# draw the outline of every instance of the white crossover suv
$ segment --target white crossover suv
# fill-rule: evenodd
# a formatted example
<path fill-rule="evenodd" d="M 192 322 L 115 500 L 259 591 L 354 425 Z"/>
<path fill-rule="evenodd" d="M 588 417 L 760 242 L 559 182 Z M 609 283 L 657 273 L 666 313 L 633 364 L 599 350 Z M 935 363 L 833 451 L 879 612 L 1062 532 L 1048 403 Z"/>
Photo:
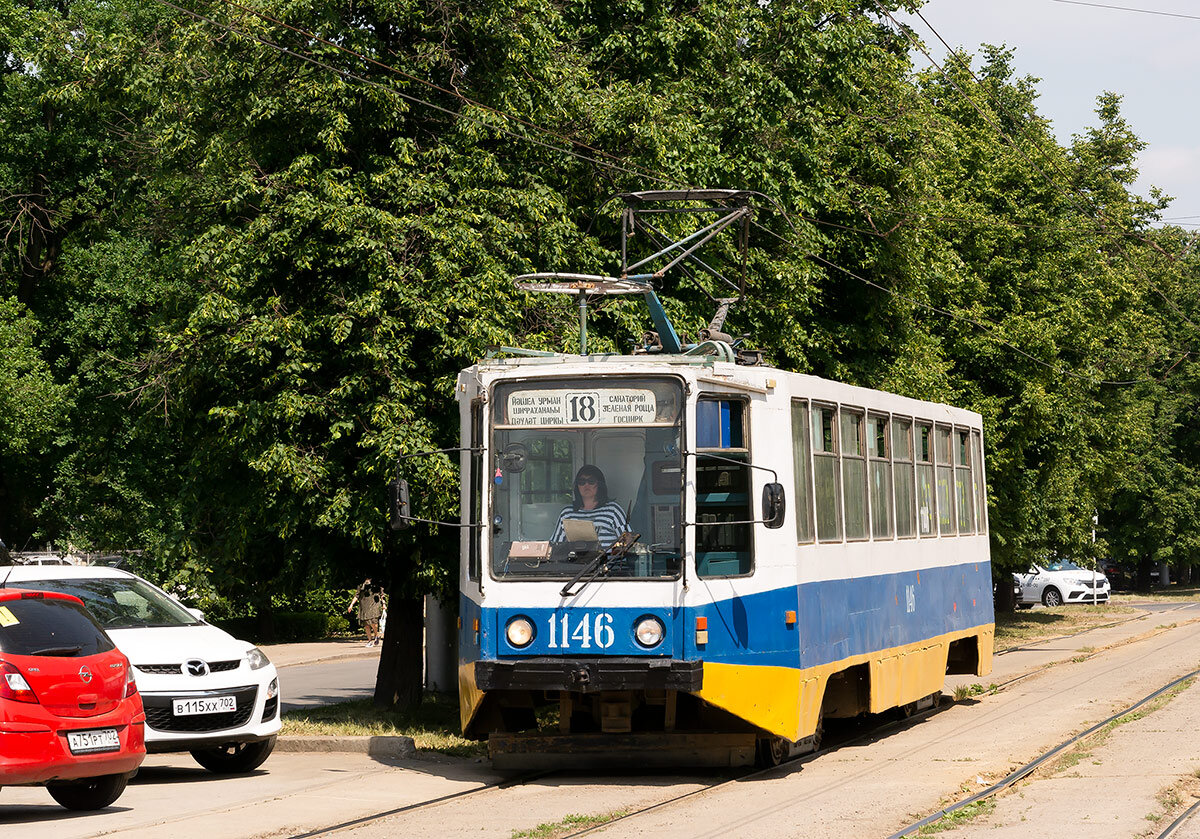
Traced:
<path fill-rule="evenodd" d="M 249 772 L 262 764 L 273 750 L 281 724 L 278 672 L 262 651 L 205 622 L 200 614 L 186 608 L 141 577 L 119 569 L 95 566 L 14 566 L 6 584 L 23 588 L 57 591 L 79 597 L 133 665 L 146 713 L 145 741 L 149 753 L 189 751 L 202 766 L 217 773 Z"/>
<path fill-rule="evenodd" d="M 1082 568 L 1068 560 L 1055 559 L 1033 564 L 1026 572 L 1013 575 L 1016 591 L 1016 605 L 1020 608 L 1030 608 L 1039 602 L 1051 607 L 1074 603 L 1098 604 L 1108 602 L 1110 594 L 1110 583 L 1102 572 Z"/>

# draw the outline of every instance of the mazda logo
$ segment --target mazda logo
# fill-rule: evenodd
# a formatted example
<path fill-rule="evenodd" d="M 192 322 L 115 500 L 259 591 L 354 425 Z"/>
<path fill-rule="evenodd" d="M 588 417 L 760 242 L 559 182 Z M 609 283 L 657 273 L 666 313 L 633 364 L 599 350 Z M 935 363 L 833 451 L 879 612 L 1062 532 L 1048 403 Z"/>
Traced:
<path fill-rule="evenodd" d="M 189 675 L 199 677 L 209 675 L 209 666 L 205 661 L 197 659 L 193 659 L 185 662 L 185 670 Z"/>
<path fill-rule="evenodd" d="M 88 683 L 92 680 L 93 676 L 89 668 L 85 664 L 79 668 L 78 675 L 84 683 Z"/>

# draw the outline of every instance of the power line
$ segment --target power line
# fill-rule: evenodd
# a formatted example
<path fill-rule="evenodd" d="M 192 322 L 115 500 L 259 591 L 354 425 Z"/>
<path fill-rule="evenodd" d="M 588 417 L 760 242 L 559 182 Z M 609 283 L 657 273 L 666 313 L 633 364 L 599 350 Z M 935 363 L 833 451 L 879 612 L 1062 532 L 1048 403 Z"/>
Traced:
<path fill-rule="evenodd" d="M 449 89 L 324 38 L 314 33 L 250 8 L 232 0 L 220 0 L 227 6 L 235 8 L 270 23 L 287 29 L 307 39 L 318 42 L 385 70 L 459 100 L 466 104 L 479 108 L 588 151 L 593 154 L 618 162 L 629 163 L 625 159 L 534 123 L 520 116 L 505 112 L 472 99 L 455 90 Z M 669 182 L 667 179 L 635 166 L 639 173 L 646 177 L 662 182 Z"/>
<path fill-rule="evenodd" d="M 1041 175 L 1048 184 L 1054 185 L 1051 176 L 1017 145 L 1004 129 L 938 64 L 908 28 L 904 27 L 876 0 L 871 0 L 877 9 L 905 34 L 910 43 L 923 54 L 944 78 L 1002 139 Z M 1129 266 L 1143 277 L 1149 287 L 1185 322 L 1194 328 L 1200 328 L 1180 309 L 1178 305 L 1152 283 L 1126 251 L 1119 238 L 1113 237 L 1113 242 L 1117 250 Z M 1110 221 L 1094 203 L 1091 210 L 1099 221 L 1116 229 L 1124 235 L 1132 235 L 1173 262 L 1176 257 L 1144 237 L 1126 230 L 1119 224 Z M 982 87 L 982 83 L 970 67 L 966 65 L 940 34 L 918 10 L 916 14 L 945 47 L 957 63 Z M 1037 140 L 1032 139 L 1031 144 L 1063 179 L 1068 186 L 1063 195 L 1074 197 L 1074 192 L 1070 187 L 1070 179 Z M 1076 205 L 1082 210 L 1087 211 L 1082 205 Z"/>
<path fill-rule="evenodd" d="M 336 67 L 261 37 L 238 27 L 220 22 L 210 17 L 180 6 L 169 0 L 155 0 L 159 3 L 224 31 L 250 39 L 262 45 L 334 73 L 345 78 L 354 80 L 397 96 L 409 102 L 423 106 L 494 131 L 519 141 L 532 143 L 546 149 L 558 152 L 604 168 L 640 177 L 646 177 L 647 173 L 595 158 L 533 137 L 523 136 L 505 128 L 445 107 L 344 69 Z M 667 182 L 665 178 L 657 178 L 661 182 Z"/>
<path fill-rule="evenodd" d="M 751 222 L 756 228 L 786 244 L 796 248 L 804 257 L 844 274 L 868 286 L 912 305 L 972 326 L 987 335 L 990 339 L 1035 363 L 1061 375 L 1098 386 L 1128 386 L 1161 381 L 1154 377 L 1126 380 L 1111 380 L 1097 379 L 1077 373 L 1062 366 L 1053 364 L 1037 357 L 999 336 L 997 324 L 964 315 L 949 309 L 942 308 L 906 295 L 864 277 L 819 255 L 806 251 L 797 243 L 778 234 L 757 222 Z M 1178 360 L 1190 356 L 1191 352 L 1184 352 Z"/>
<path fill-rule="evenodd" d="M 668 183 L 668 177 L 623 165 L 627 160 L 571 139 L 524 119 L 478 103 L 466 97 L 415 77 L 379 61 L 321 38 L 314 34 L 256 12 L 230 0 L 221 0 L 225 5 L 236 8 L 375 65 L 454 97 L 467 104 L 479 107 L 525 126 L 587 149 L 611 160 L 607 161 L 512 131 L 398 90 L 353 72 L 329 64 L 271 41 L 239 27 L 224 23 L 166 0 L 155 0 L 161 4 L 227 32 L 245 37 L 264 46 L 329 71 L 341 77 L 354 80 L 396 95 L 405 100 L 490 129 L 519 142 L 528 142 L 609 169 Z M 991 339 L 1036 363 L 1061 374 L 1094 384 L 1109 385 L 1127 385 L 1156 381 L 1152 378 L 1126 381 L 1096 380 L 1044 361 L 1001 338 L 996 333 L 997 325 L 986 326 L 984 322 L 913 299 L 865 278 L 818 255 L 802 251 L 806 257 L 849 276 L 867 285 L 911 304 L 969 324 L 988 335 Z M 806 221 L 878 237 L 885 237 L 878 232 L 800 215 Z M 783 207 L 775 200 L 760 193 L 753 193 L 771 202 L 795 232 L 794 226 Z M 755 221 L 755 227 L 780 240 L 799 247 Z"/>
<path fill-rule="evenodd" d="M 1082 0 L 1052 0 L 1055 2 L 1064 4 L 1097 8 L 1130 12 L 1159 16 L 1195 20 L 1200 20 L 1200 16 L 1130 7 L 1112 5 L 1089 2 L 1082 2 Z"/>

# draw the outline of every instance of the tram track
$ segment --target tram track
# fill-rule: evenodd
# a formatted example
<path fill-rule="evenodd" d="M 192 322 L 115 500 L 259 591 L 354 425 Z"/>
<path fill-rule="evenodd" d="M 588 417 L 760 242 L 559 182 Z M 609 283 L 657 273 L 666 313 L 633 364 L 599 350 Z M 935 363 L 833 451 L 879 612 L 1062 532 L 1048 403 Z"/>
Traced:
<path fill-rule="evenodd" d="M 290 839 L 316 839 L 371 824 L 392 817 L 431 809 L 493 791 L 506 789 L 534 782 L 556 774 L 553 770 L 524 773 L 478 787 L 449 794 L 428 800 L 381 811 L 291 836 Z"/>
<path fill-rule="evenodd" d="M 1176 678 L 1135 702 L 1048 750 L 1032 760 L 1012 771 L 1002 779 L 977 793 L 967 796 L 940 810 L 891 834 L 887 839 L 904 839 L 914 835 L 921 830 L 966 807 L 987 799 L 1009 788 L 1076 744 L 1085 740 L 1115 721 L 1135 711 L 1178 686 L 1200 675 L 1200 668 Z M 1179 825 L 1174 822 L 1159 838 L 1165 837 Z"/>
<path fill-rule="evenodd" d="M 938 702 L 931 708 L 917 712 L 906 718 L 886 720 L 866 731 L 842 738 L 818 750 L 783 762 L 776 766 L 753 769 L 704 787 L 645 806 L 603 823 L 562 835 L 561 839 L 570 839 L 591 835 L 624 821 L 682 803 L 702 795 L 709 794 L 745 781 L 768 777 L 774 773 L 794 770 L 798 766 L 834 752 L 848 746 L 861 744 L 892 731 L 915 725 L 938 711 L 941 706 Z"/>
<path fill-rule="evenodd" d="M 793 759 L 773 767 L 751 769 L 702 782 L 702 786 L 634 809 L 608 821 L 561 835 L 564 839 L 594 835 L 615 825 L 673 807 L 682 806 L 707 796 L 718 795 L 740 783 L 761 778 L 769 779 L 772 774 L 794 771 L 800 766 L 849 746 L 862 744 L 919 723 L 941 711 L 951 707 L 950 703 L 941 703 L 904 719 L 884 720 L 866 730 L 859 729 L 826 744 L 822 749 Z M 424 801 L 380 811 L 296 835 L 293 839 L 315 839 L 339 834 L 393 818 L 472 800 L 472 806 L 480 806 L 480 799 L 501 790 L 529 784 L 570 773 L 565 770 L 546 770 L 514 775 L 485 785 Z M 1051 751 L 1055 754 L 1116 718 L 1124 715 L 1175 684 L 1200 673 L 1196 671 L 1174 681 L 1154 694 L 1123 710 Z M 1019 675 L 993 688 L 997 692 L 1010 685 L 1051 669 L 1063 662 L 1056 662 Z M 945 809 L 949 813 L 985 796 L 976 796 Z M 1146 619 L 1146 614 L 1107 625 L 1111 626 Z M 892 838 L 910 835 L 920 825 L 907 828 Z M 1179 825 L 1174 824 L 1159 839 L 1166 839 Z M 1036 769 L 1036 765 L 1018 778 L 1013 779 L 1013 783 Z M 1188 812 L 1190 817 L 1199 807 Z M 1054 757 L 1048 752 L 1044 759 Z M 1050 641 L 1076 636 L 1070 635 Z"/>

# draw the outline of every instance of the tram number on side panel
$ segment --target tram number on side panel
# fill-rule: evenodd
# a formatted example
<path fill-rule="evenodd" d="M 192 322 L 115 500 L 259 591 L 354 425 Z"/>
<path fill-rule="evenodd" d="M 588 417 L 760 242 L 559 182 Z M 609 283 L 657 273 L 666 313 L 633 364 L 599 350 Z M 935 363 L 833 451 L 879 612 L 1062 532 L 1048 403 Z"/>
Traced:
<path fill-rule="evenodd" d="M 564 613 L 557 615 L 551 615 L 547 618 L 549 627 L 549 649 L 589 649 L 594 648 L 605 649 L 614 645 L 613 615 L 603 612 L 594 615 L 586 612 L 579 615 Z"/>
<path fill-rule="evenodd" d="M 911 585 L 906 585 L 906 609 L 907 613 L 913 613 L 916 609 L 916 605 L 915 586 Z"/>

